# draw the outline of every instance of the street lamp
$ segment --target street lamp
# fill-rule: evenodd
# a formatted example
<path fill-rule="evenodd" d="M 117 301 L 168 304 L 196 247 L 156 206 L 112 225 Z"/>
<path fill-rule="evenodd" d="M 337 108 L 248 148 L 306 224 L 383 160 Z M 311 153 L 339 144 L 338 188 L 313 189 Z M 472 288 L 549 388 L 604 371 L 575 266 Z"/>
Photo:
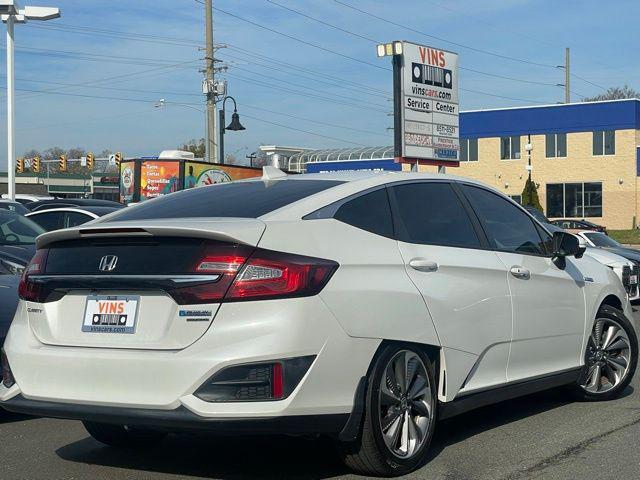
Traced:
<path fill-rule="evenodd" d="M 40 20 L 42 21 L 54 19 L 60 17 L 60 9 L 51 7 L 43 7 L 27 6 L 20 8 L 16 0 L 0 0 L 0 15 L 2 20 L 7 26 L 7 43 L 6 47 L 7 67 L 7 156 L 8 178 L 8 195 L 11 200 L 15 200 L 15 157 L 14 134 L 14 96 L 15 92 L 14 77 L 14 23 L 25 23 L 29 20 Z"/>
<path fill-rule="evenodd" d="M 222 107 L 219 112 L 219 122 L 220 136 L 219 140 L 220 154 L 219 162 L 224 164 L 224 138 L 225 130 L 238 131 L 245 130 L 245 127 L 241 125 L 237 111 L 237 107 L 236 100 L 231 96 L 225 96 L 222 102 Z M 225 104 L 228 99 L 232 99 L 234 106 L 234 111 L 232 115 L 232 119 L 230 124 L 225 128 Z"/>

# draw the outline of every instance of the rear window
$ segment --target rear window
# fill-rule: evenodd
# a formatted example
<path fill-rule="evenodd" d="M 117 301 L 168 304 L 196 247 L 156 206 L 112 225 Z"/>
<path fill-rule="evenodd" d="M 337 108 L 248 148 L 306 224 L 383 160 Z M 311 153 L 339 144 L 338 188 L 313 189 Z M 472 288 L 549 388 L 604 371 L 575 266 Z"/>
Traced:
<path fill-rule="evenodd" d="M 159 218 L 229 217 L 256 218 L 304 198 L 342 183 L 338 181 L 316 180 L 281 180 L 268 182 L 259 181 L 235 182 L 185 190 L 151 200 L 122 210 L 105 222 Z"/>

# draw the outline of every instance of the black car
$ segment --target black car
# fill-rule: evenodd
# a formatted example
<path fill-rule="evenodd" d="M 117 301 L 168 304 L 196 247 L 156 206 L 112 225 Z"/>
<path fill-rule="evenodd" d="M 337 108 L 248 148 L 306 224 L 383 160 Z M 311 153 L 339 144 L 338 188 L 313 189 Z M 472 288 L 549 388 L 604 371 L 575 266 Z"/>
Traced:
<path fill-rule="evenodd" d="M 549 232 L 553 233 L 557 231 L 563 231 L 563 229 L 550 221 L 541 211 L 534 207 L 527 206 L 522 207 L 534 218 L 546 228 Z"/>
<path fill-rule="evenodd" d="M 15 212 L 24 215 L 30 211 L 22 204 L 16 201 L 2 199 L 0 202 L 0 209 Z"/>
<path fill-rule="evenodd" d="M 57 198 L 59 199 L 40 200 L 26 204 L 26 207 L 33 212 L 44 209 L 48 209 L 70 207 L 97 207 L 101 206 L 104 207 L 121 208 L 123 204 L 108 200 L 92 199 L 70 198 Z"/>
<path fill-rule="evenodd" d="M 31 259 L 35 252 L 35 241 L 36 237 L 45 232 L 39 225 L 19 214 L 5 210 L 0 210 L 0 274 L 4 274 L 21 275 L 24 268 Z"/>
<path fill-rule="evenodd" d="M 564 219 L 558 219 L 550 222 L 557 226 L 570 231 L 574 233 L 577 231 L 587 230 L 591 230 L 601 232 L 606 234 L 606 227 L 602 226 L 586 220 Z"/>
<path fill-rule="evenodd" d="M 640 264 L 640 251 L 632 248 L 626 247 L 602 232 L 590 231 L 582 231 L 579 235 L 585 238 L 588 242 L 596 247 L 603 248 L 630 260 L 636 264 Z"/>
<path fill-rule="evenodd" d="M 15 313 L 18 301 L 18 286 L 20 279 L 18 276 L 5 274 L 0 276 L 0 347 L 2 346 L 7 334 L 12 320 Z M 1 375 L 2 368 L 0 364 L 0 373 Z"/>

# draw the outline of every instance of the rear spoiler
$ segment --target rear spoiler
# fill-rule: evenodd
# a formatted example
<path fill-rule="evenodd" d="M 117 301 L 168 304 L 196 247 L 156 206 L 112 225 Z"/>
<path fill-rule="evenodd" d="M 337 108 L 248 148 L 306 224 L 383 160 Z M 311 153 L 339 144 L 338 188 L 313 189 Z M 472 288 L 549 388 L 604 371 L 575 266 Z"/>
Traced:
<path fill-rule="evenodd" d="M 156 236 L 202 238 L 251 245 L 257 245 L 266 227 L 265 223 L 257 219 L 239 218 L 190 218 L 188 219 L 160 219 L 99 223 L 48 232 L 36 238 L 36 248 L 43 248 L 54 242 L 87 238 L 126 237 L 145 237 Z"/>

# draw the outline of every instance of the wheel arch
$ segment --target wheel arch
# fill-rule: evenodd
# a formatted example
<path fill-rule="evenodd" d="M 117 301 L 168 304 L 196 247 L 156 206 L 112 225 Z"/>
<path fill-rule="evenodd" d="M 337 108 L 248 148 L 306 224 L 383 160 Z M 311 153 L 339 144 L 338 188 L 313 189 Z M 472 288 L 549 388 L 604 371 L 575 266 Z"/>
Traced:
<path fill-rule="evenodd" d="M 623 304 L 622 302 L 616 295 L 612 294 L 608 294 L 601 302 L 598 308 L 598 312 L 603 306 L 607 305 L 615 308 L 619 310 L 623 310 Z"/>

